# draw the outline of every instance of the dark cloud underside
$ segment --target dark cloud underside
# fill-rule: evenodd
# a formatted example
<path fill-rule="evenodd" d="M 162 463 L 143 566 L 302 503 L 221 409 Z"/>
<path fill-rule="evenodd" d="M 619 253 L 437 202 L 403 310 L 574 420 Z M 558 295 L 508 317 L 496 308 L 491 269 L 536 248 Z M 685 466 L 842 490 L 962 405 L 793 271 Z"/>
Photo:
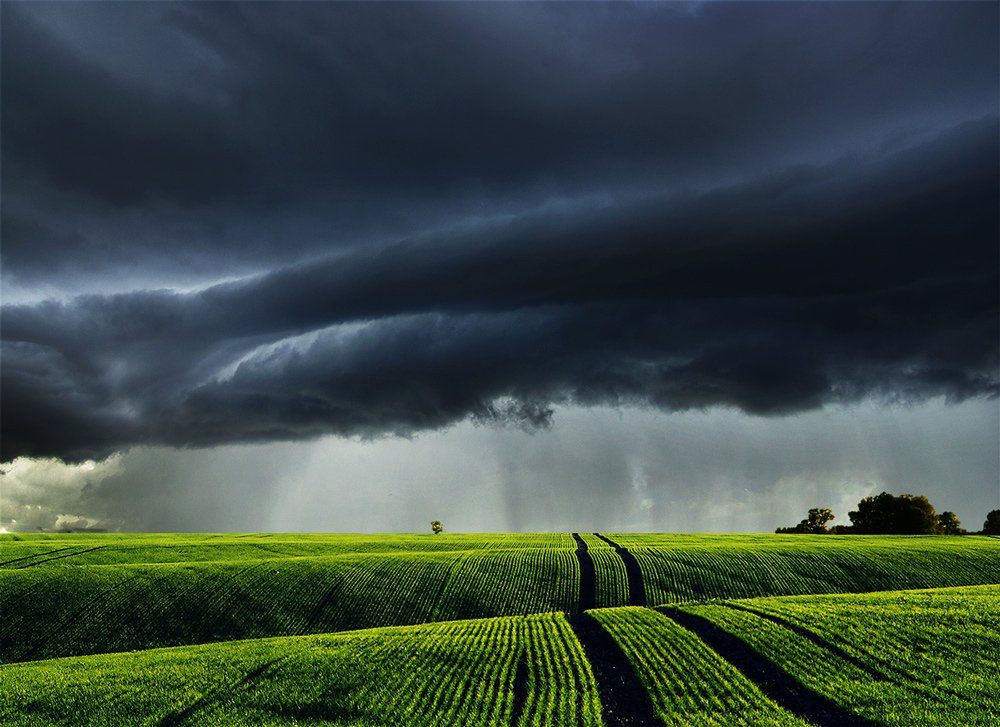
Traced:
<path fill-rule="evenodd" d="M 501 5 L 3 4 L 3 275 L 22 300 L 3 305 L 3 453 L 88 458 L 143 443 L 191 446 L 336 435 L 406 434 L 473 419 L 543 426 L 554 404 L 637 405 L 672 410 L 725 406 L 760 415 L 790 414 L 836 402 L 996 396 L 998 385 L 998 7 L 994 4 Z M 32 287 L 48 292 L 92 291 L 43 301 Z"/>

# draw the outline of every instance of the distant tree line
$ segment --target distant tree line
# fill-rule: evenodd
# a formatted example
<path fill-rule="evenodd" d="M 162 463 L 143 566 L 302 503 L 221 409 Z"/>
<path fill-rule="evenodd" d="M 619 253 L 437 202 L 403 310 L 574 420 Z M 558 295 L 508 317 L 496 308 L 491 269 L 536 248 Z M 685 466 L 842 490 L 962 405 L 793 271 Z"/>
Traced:
<path fill-rule="evenodd" d="M 926 497 L 907 494 L 897 496 L 883 491 L 880 495 L 866 497 L 859 502 L 857 510 L 848 512 L 852 525 L 838 525 L 831 528 L 826 527 L 835 517 L 830 508 L 813 508 L 808 511 L 807 517 L 794 526 L 775 529 L 775 533 L 840 534 L 925 534 L 957 535 L 966 533 L 954 512 L 946 511 L 938 513 Z M 1000 510 L 989 511 L 981 533 L 988 535 L 1000 535 Z"/>

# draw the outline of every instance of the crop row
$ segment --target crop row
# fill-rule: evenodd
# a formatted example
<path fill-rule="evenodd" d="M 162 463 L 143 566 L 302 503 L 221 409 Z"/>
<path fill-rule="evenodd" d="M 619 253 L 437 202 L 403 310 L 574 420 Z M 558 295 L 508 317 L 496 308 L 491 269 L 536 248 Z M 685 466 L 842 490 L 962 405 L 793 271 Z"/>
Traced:
<path fill-rule="evenodd" d="M 12 661 L 267 636 L 325 632 L 486 616 L 567 610 L 575 608 L 578 582 L 573 555 L 567 551 L 522 549 L 517 551 L 370 555 L 217 563 L 121 566 L 113 568 L 31 569 L 0 576 L 0 661 Z"/>
<path fill-rule="evenodd" d="M 851 536 L 798 536 L 778 537 L 751 547 L 749 541 L 740 548 L 725 540 L 707 540 L 690 544 L 666 545 L 662 539 L 643 539 L 620 536 L 640 565 L 648 601 L 651 605 L 708 599 L 926 588 L 1000 582 L 1000 540 L 982 537 L 948 538 L 884 538 L 876 540 Z"/>
<path fill-rule="evenodd" d="M 263 550 L 254 559 L 79 566 L 70 564 L 103 551 L 76 556 L 70 545 L 61 567 L 42 565 L 0 571 L 0 662 L 278 635 L 288 635 L 552 611 L 574 612 L 580 604 L 580 568 L 569 535 L 549 547 L 479 548 L 470 535 L 466 548 L 435 551 L 361 551 L 338 555 L 273 557 Z M 1000 540 L 988 538 L 881 538 L 817 536 L 677 536 L 675 547 L 667 537 L 614 535 L 637 560 L 649 605 L 699 600 L 813 593 L 853 592 L 1000 582 Z M 616 550 L 589 534 L 585 536 L 594 566 L 597 607 L 625 605 L 628 595 L 625 568 Z M 174 540 L 160 535 L 147 540 L 169 551 Z M 232 535 L 214 538 L 223 549 L 242 539 Z M 136 538 L 123 536 L 124 548 Z"/>
<path fill-rule="evenodd" d="M 562 614 L 539 614 L 299 637 L 277 638 L 0 665 L 0 720 L 5 724 L 105 724 L 128 714 L 130 723 L 257 724 L 328 721 L 356 724 L 436 724 L 600 725 L 602 706 L 599 696 L 617 685 L 597 682 L 584 650 Z M 849 723 L 972 725 L 996 725 L 1000 715 L 995 696 L 1000 690 L 995 655 L 1000 652 L 1000 585 L 940 590 L 761 599 L 684 605 L 659 611 L 629 607 L 589 612 L 619 647 L 659 718 L 667 725 L 796 725 L 812 704 L 831 704 Z M 725 638 L 752 653 L 766 671 L 747 669 L 734 655 Z M 773 683 L 783 680 L 796 684 L 793 700 Z M 827 706 L 820 709 L 826 723 L 833 719 Z"/>
<path fill-rule="evenodd" d="M 628 600 L 628 585 L 625 569 L 621 559 L 614 550 L 608 547 L 591 547 L 588 541 L 588 552 L 593 562 L 596 576 L 596 608 L 604 608 L 624 605 Z"/>
<path fill-rule="evenodd" d="M 788 599 L 758 599 L 727 604 L 684 605 L 678 608 L 707 620 L 735 636 L 813 693 L 869 720 L 888 725 L 939 724 L 957 725 L 998 724 L 1000 708 L 995 698 L 1000 691 L 1000 675 L 995 667 L 1000 649 L 1000 586 L 982 586 L 973 588 Z"/>
<path fill-rule="evenodd" d="M 528 549 L 573 549 L 573 540 L 568 534 L 551 533 L 543 534 L 500 533 L 488 534 L 447 534 L 440 535 L 300 534 L 194 535 L 180 534 L 130 534 L 0 535 L 0 570 L 14 570 L 26 568 L 152 563 L 217 562 L 267 558 L 379 553 L 471 551 L 487 552 Z"/>
<path fill-rule="evenodd" d="M 646 608 L 628 607 L 596 611 L 592 614 L 619 644 L 648 692 L 657 716 L 667 725 L 700 725 L 717 723 L 723 714 L 726 724 L 751 726 L 765 724 L 802 725 L 802 722 L 767 698 L 758 688 L 693 634 L 661 614 Z"/>
<path fill-rule="evenodd" d="M 519 725 L 599 725 L 600 707 L 593 678 L 563 616 L 550 614 L 364 631 L 345 634 L 250 641 L 0 666 L 0 721 L 10 725 L 46 723 L 71 725 L 111 723 L 126 714 L 134 724 L 287 724 L 294 721 L 341 721 L 353 724 L 464 725 L 510 724 L 516 716 Z"/>

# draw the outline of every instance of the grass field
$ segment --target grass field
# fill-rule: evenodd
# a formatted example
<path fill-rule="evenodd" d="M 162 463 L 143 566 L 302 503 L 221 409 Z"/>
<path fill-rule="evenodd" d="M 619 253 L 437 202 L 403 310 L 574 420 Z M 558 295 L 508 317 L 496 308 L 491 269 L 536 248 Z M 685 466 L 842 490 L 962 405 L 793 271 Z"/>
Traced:
<path fill-rule="evenodd" d="M 599 724 L 599 707 L 594 679 L 565 618 L 558 613 L 358 631 L 341 634 L 278 638 L 34 662 L 0 668 L 0 717 L 6 722 L 30 724 L 36 719 L 76 725 L 81 715 L 92 714 L 98 722 L 108 714 L 108 705 L 150 723 L 194 722 L 209 724 L 222 720 L 246 724 L 281 724 L 294 719 L 343 721 L 364 724 L 493 724 L 510 722 L 516 713 L 523 724 L 548 724 L 557 713 L 562 724 Z"/>
<path fill-rule="evenodd" d="M 757 599 L 728 603 L 685 605 L 678 609 L 705 621 L 696 630 L 709 624 L 737 637 L 758 654 L 805 687 L 845 709 L 880 724 L 904 725 L 931 724 L 967 725 L 1000 723 L 1000 671 L 997 667 L 1000 650 L 1000 586 L 981 586 L 943 590 L 901 591 L 872 594 Z"/>
<path fill-rule="evenodd" d="M 578 534 L 566 534 L 457 535 L 0 535 L 0 723 L 7 724 L 643 724 L 996 724 L 1000 678 L 995 667 L 1000 646 L 1000 539 L 984 537 L 915 537 Z"/>

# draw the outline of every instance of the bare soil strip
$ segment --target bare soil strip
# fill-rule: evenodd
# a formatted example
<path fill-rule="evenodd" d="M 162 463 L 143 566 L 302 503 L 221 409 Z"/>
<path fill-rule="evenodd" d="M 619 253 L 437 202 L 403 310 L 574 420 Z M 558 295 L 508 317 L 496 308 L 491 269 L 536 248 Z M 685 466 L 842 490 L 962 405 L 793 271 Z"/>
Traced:
<path fill-rule="evenodd" d="M 76 546 L 68 546 L 65 547 L 24 556 L 1 562 L 0 561 L 0 566 L 5 566 L 10 564 L 43 557 L 50 554 L 66 551 Z"/>
<path fill-rule="evenodd" d="M 580 642 L 593 670 L 601 700 L 604 724 L 608 727 L 631 727 L 639 725 L 664 725 L 656 715 L 650 697 L 627 657 L 612 636 L 589 614 L 583 613 L 573 616 L 569 620 L 574 632 Z"/>
<path fill-rule="evenodd" d="M 819 727 L 841 727 L 845 725 L 858 725 L 864 727 L 874 727 L 878 724 L 846 710 L 824 696 L 808 688 L 776 665 L 759 654 L 743 641 L 703 617 L 672 608 L 660 608 L 659 611 L 691 631 L 757 686 L 766 695 L 780 706 Z"/>
<path fill-rule="evenodd" d="M 869 675 L 874 681 L 903 682 L 910 678 L 907 674 L 901 673 L 888 664 L 882 664 L 890 671 L 896 674 L 889 674 L 873 666 L 850 654 L 835 644 L 828 642 L 820 636 L 800 626 L 781 617 L 739 604 L 729 603 L 721 603 L 722 606 L 749 613 L 772 622 L 797 634 L 809 640 L 816 645 L 830 652 Z M 940 695 L 916 685 L 910 685 L 913 689 L 922 693 L 924 698 L 941 703 L 942 699 Z M 935 691 L 946 693 L 958 698 L 964 698 L 960 692 L 938 684 Z"/>
<path fill-rule="evenodd" d="M 578 610 L 582 612 L 596 607 L 596 578 L 594 565 L 588 551 L 588 546 L 579 533 L 571 533 L 578 546 L 575 552 L 580 568 L 580 590 Z"/>
<path fill-rule="evenodd" d="M 776 624 L 810 641 L 821 648 L 830 652 L 864 672 L 877 681 L 891 681 L 891 677 L 845 651 L 841 647 L 829 642 L 820 636 L 799 625 L 778 616 L 741 605 L 732 603 L 721 603 L 725 607 L 748 613 Z"/>
<path fill-rule="evenodd" d="M 513 700 L 511 724 L 517 727 L 520 723 L 528 697 L 528 669 L 526 649 L 522 649 L 516 668 L 513 690 Z"/>
<path fill-rule="evenodd" d="M 647 602 L 641 570 L 635 558 L 625 547 L 621 546 L 612 540 L 595 531 L 594 535 L 613 547 L 623 562 L 626 572 L 629 592 L 628 605 L 633 606 L 646 606 Z"/>

